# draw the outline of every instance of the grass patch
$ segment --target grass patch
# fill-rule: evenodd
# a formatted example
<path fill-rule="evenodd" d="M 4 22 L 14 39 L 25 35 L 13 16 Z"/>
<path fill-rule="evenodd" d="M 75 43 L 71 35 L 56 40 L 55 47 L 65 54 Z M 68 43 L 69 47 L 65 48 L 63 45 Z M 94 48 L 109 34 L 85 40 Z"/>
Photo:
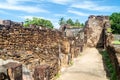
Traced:
<path fill-rule="evenodd" d="M 59 73 L 57 73 L 54 78 L 55 80 L 59 78 L 61 74 Z"/>
<path fill-rule="evenodd" d="M 117 80 L 116 72 L 114 67 L 111 61 L 107 52 L 107 51 L 104 50 L 102 53 L 103 58 L 105 63 L 105 67 L 106 66 L 108 71 L 107 71 L 109 74 L 110 80 Z"/>
<path fill-rule="evenodd" d="M 71 60 L 69 64 L 71 66 L 75 63 Z"/>
<path fill-rule="evenodd" d="M 107 32 L 112 33 L 113 31 L 111 28 L 107 28 Z"/>
<path fill-rule="evenodd" d="M 120 41 L 118 40 L 114 41 L 112 41 L 112 44 L 120 44 Z"/>

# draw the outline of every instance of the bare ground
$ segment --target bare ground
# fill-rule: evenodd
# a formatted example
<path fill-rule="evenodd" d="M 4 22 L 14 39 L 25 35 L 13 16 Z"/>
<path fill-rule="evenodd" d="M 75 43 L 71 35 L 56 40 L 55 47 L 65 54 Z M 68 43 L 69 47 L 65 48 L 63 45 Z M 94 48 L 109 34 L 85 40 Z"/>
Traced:
<path fill-rule="evenodd" d="M 74 65 L 66 69 L 66 71 L 65 71 L 61 74 L 60 78 L 56 79 L 59 80 L 108 80 L 106 77 L 106 73 L 104 69 L 103 64 L 102 57 L 96 48 L 88 48 L 82 52 L 80 57 L 79 57 L 74 61 Z"/>

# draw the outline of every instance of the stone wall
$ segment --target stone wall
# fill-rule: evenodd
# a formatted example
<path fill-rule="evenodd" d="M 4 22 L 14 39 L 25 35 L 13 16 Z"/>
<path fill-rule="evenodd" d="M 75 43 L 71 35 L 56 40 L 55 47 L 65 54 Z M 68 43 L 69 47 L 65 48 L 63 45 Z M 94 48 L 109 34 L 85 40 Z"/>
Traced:
<path fill-rule="evenodd" d="M 60 69 L 60 65 L 63 64 L 63 65 L 67 65 L 68 61 L 68 54 L 70 47 L 69 43 L 67 38 L 64 38 L 63 34 L 60 32 L 56 30 L 45 29 L 33 28 L 27 28 L 17 27 L 13 26 L 15 27 L 8 27 L 0 30 L 0 59 L 5 60 L 13 60 L 23 64 L 26 68 L 30 70 L 30 72 L 33 72 L 35 67 L 39 65 L 46 64 L 48 64 L 50 67 L 50 74 L 51 78 L 57 74 Z M 0 65 L 2 65 L 1 63 Z"/>
<path fill-rule="evenodd" d="M 113 67 L 115 68 L 115 75 L 117 76 L 117 80 L 119 80 L 120 78 L 120 68 L 119 63 L 120 65 L 119 61 L 118 54 L 117 54 L 114 46 L 112 45 L 108 45 L 106 48 L 106 50 L 108 54 Z M 108 74 L 110 74 L 109 72 Z"/>
<path fill-rule="evenodd" d="M 115 40 L 120 40 L 120 35 L 115 34 L 113 35 L 114 39 Z"/>
<path fill-rule="evenodd" d="M 86 40 L 87 38 L 86 42 L 87 46 L 93 47 L 97 47 L 95 46 L 99 45 L 103 46 L 104 44 L 104 39 L 103 41 L 104 37 L 104 32 L 103 34 L 104 31 L 103 30 L 108 27 L 110 27 L 109 19 L 108 16 L 95 16 L 91 15 L 88 19 L 88 21 L 86 22 L 84 30 L 86 35 L 85 36 Z"/>
<path fill-rule="evenodd" d="M 114 70 L 115 70 L 115 73 L 113 73 L 114 71 L 113 72 L 109 72 L 112 71 L 108 69 L 106 70 L 110 76 L 111 73 L 113 75 L 109 78 L 113 79 L 114 77 L 112 76 L 116 76 L 117 79 L 115 80 L 119 80 L 120 78 L 120 66 L 119 57 L 119 53 L 118 52 L 120 51 L 118 51 L 120 48 L 118 49 L 117 50 L 118 46 L 117 48 L 116 46 L 112 44 L 112 42 L 114 39 L 114 37 L 111 31 L 109 33 L 108 29 L 110 28 L 110 24 L 109 19 L 106 21 L 105 22 L 103 28 L 102 35 L 104 36 L 99 38 L 102 40 L 103 40 L 104 48 L 105 49 L 106 49 L 108 56 L 108 57 L 109 59 L 106 59 L 109 60 L 110 59 L 110 61 L 112 64 L 110 65 L 112 65 Z M 111 66 L 107 64 L 106 64 L 105 65 L 109 66 L 110 69 Z"/>
<path fill-rule="evenodd" d="M 115 69 L 115 75 L 112 75 L 114 76 L 116 75 L 117 76 L 117 80 L 119 80 L 120 78 L 120 57 L 119 53 L 120 51 L 119 51 L 120 49 L 117 44 L 117 47 L 112 45 L 112 43 L 110 43 L 114 40 L 113 38 L 113 34 L 112 34 L 110 30 L 109 32 L 110 24 L 109 17 L 107 16 L 93 16 L 93 15 L 89 17 L 88 20 L 85 25 L 84 32 L 85 33 L 84 40 L 86 44 L 87 47 L 96 47 L 101 48 L 101 47 L 105 49 L 106 49 L 107 53 L 109 57 L 108 57 L 110 60 L 114 69 Z M 112 74 L 111 73 L 109 69 L 105 70 L 110 73 L 108 74 Z M 110 67 L 108 64 L 104 64 L 106 65 Z"/>

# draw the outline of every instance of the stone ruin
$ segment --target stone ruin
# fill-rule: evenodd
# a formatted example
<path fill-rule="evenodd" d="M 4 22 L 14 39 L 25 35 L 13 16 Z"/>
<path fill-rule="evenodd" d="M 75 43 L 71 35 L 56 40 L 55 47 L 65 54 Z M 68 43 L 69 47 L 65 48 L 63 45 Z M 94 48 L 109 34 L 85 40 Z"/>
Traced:
<path fill-rule="evenodd" d="M 37 80 L 36 76 L 37 75 L 39 75 L 39 73 L 43 73 L 42 74 L 45 72 L 37 72 L 39 70 L 49 69 L 49 79 L 52 79 L 59 72 L 62 67 L 67 66 L 69 65 L 72 59 L 79 54 L 79 51 L 76 55 L 76 49 L 80 47 L 75 47 L 75 41 L 73 42 L 71 46 L 72 39 L 71 41 L 66 37 L 65 37 L 63 33 L 57 30 L 53 30 L 44 28 L 25 28 L 17 26 L 8 26 L 1 29 L 0 30 L 0 70 L 6 73 L 4 75 L 8 75 L 8 73 L 11 74 L 10 72 L 6 72 L 10 69 L 9 68 L 16 72 L 16 65 L 15 67 L 10 66 L 10 63 L 14 65 L 22 64 L 23 68 L 23 79 L 25 79 L 27 77 L 25 76 L 30 77 L 26 79 L 29 80 L 30 79 L 35 80 L 33 79 Z M 0 75 L 3 75 L 2 73 L 0 71 Z M 9 67 L 4 67 L 7 65 Z M 11 63 L 11 62 L 15 62 L 16 63 Z M 9 76 L 10 78 L 11 79 L 12 79 L 10 76 L 10 74 Z M 49 68 L 47 67 L 45 66 L 49 66 Z M 20 67 L 18 66 L 17 66 L 18 68 Z M 4 69 L 4 70 L 1 69 L 5 68 Z M 35 74 L 36 74 L 36 75 L 32 75 Z M 44 74 L 43 76 L 45 76 Z M 14 78 L 16 78 L 15 76 Z M 77 42 L 77 39 L 76 40 Z M 16 64 L 17 63 L 19 64 Z"/>
<path fill-rule="evenodd" d="M 9 62 L 15 62 L 23 64 L 23 66 L 25 66 L 23 70 L 24 70 L 23 73 L 29 72 L 28 73 L 34 72 L 34 68 L 37 66 L 46 64 L 50 66 L 50 78 L 52 78 L 59 72 L 61 63 L 59 62 L 60 56 L 65 54 L 67 58 L 67 56 L 69 47 L 69 44 L 67 38 L 64 38 L 64 37 L 61 32 L 53 30 L 48 29 L 28 28 L 24 28 L 16 26 L 16 27 L 7 28 L 3 29 L 0 30 L 0 65 L 4 65 Z M 64 65 L 66 63 L 67 65 L 67 62 L 64 61 Z M 58 54 L 61 53 L 61 55 Z M 27 72 L 26 70 L 27 68 Z"/>
<path fill-rule="evenodd" d="M 104 43 L 105 40 L 104 39 L 105 35 L 104 35 L 107 28 L 110 27 L 110 23 L 109 18 L 108 16 L 97 16 L 91 15 L 87 21 L 86 22 L 84 30 L 85 34 L 86 42 L 87 46 L 94 47 L 100 46 L 104 46 L 105 42 Z"/>
<path fill-rule="evenodd" d="M 112 64 L 111 64 L 115 69 L 115 75 L 117 76 L 117 80 L 119 80 L 120 78 L 120 57 L 118 48 L 119 50 L 120 48 L 117 47 L 117 49 L 112 43 L 112 42 L 114 39 L 113 40 L 113 36 L 111 32 L 112 31 L 107 30 L 111 27 L 110 24 L 109 17 L 107 16 L 95 16 L 91 15 L 85 25 L 84 30 L 85 35 L 84 37 L 86 38 L 84 38 L 86 46 L 93 47 L 103 48 L 106 49 L 107 53 L 109 56 L 109 58 Z M 106 66 L 107 65 L 103 65 L 105 66 L 106 73 L 107 71 L 107 75 L 110 75 L 110 73 Z M 103 59 L 104 61 L 104 58 Z"/>
<path fill-rule="evenodd" d="M 10 76 L 13 70 L 13 74 L 17 74 L 24 78 L 22 79 L 25 80 L 49 80 L 56 76 L 57 74 L 63 66 L 67 66 L 73 58 L 78 56 L 81 51 L 83 50 L 84 46 L 95 47 L 104 47 L 110 44 L 111 40 L 112 40 L 111 33 L 108 34 L 106 31 L 110 26 L 109 20 L 108 16 L 95 16 L 91 15 L 85 25 L 84 29 L 78 32 L 75 36 L 69 37 L 64 35 L 64 31 L 61 32 L 56 30 L 37 28 L 25 28 L 17 26 L 9 27 L 11 26 L 4 28 L 0 29 L 0 71 L 2 71 L 6 73 L 4 74 L 0 72 L 0 77 L 6 74 L 7 75 L 9 75 L 9 78 L 14 80 L 20 76 Z M 21 72 L 22 69 L 23 76 L 19 73 L 15 73 L 17 72 Z M 25 79 L 27 75 L 30 78 Z M 11 66 L 11 64 L 15 65 L 13 66 Z M 23 66 L 21 69 L 21 64 Z M 15 62 L 15 63 L 11 63 L 11 62 Z M 112 56 L 111 59 L 113 59 Z M 21 80 L 20 77 L 19 80 Z"/>
<path fill-rule="evenodd" d="M 60 29 L 59 29 L 63 34 L 64 36 L 68 38 L 70 45 L 70 52 L 68 53 L 71 53 L 70 56 L 71 54 L 71 58 L 77 57 L 78 56 L 81 51 L 82 53 L 82 51 L 84 47 L 84 31 L 82 27 L 75 27 L 68 25 L 70 24 L 64 24 L 66 25 L 61 25 Z"/>

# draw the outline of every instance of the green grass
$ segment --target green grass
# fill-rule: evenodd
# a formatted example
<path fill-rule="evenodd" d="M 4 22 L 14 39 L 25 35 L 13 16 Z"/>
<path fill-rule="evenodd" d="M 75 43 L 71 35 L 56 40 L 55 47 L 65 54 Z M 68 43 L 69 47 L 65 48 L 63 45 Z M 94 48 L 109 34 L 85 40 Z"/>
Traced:
<path fill-rule="evenodd" d="M 109 73 L 110 77 L 109 75 L 110 79 L 111 80 L 117 80 L 116 72 L 114 67 L 111 61 L 107 52 L 107 51 L 104 50 L 102 53 L 103 58 L 105 62 L 105 64 Z"/>
<path fill-rule="evenodd" d="M 74 63 L 71 59 L 70 64 L 71 67 Z"/>
<path fill-rule="evenodd" d="M 116 40 L 117 41 L 113 41 L 112 44 L 120 44 L 120 41 Z"/>
<path fill-rule="evenodd" d="M 59 78 L 61 74 L 59 73 L 57 73 L 54 78 L 55 80 Z"/>
<path fill-rule="evenodd" d="M 110 28 L 107 28 L 107 32 L 111 33 L 112 32 L 114 31 Z"/>

